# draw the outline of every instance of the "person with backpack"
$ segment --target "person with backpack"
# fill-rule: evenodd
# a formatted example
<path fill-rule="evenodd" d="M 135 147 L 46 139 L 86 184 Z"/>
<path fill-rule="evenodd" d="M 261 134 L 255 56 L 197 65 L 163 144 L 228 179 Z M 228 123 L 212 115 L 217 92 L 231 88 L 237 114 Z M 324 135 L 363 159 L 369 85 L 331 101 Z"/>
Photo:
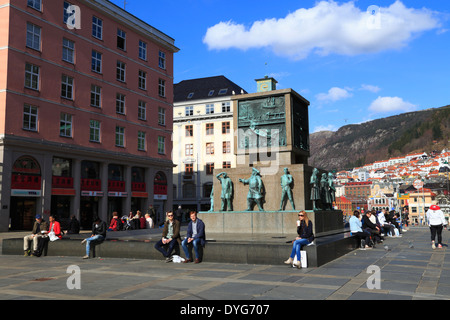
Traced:
<path fill-rule="evenodd" d="M 118 213 L 117 212 L 113 212 L 113 217 L 110 223 L 110 225 L 108 229 L 108 231 L 121 231 L 123 228 L 123 224 L 122 220 L 118 217 Z"/>

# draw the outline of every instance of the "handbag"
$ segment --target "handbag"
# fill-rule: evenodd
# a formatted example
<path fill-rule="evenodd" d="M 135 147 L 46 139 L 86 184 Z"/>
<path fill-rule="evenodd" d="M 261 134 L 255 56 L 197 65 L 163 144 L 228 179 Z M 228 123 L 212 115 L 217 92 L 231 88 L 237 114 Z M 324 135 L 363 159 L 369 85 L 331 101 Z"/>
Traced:
<path fill-rule="evenodd" d="M 54 224 L 52 224 L 52 226 L 51 230 L 48 235 L 49 236 L 49 240 L 53 242 L 54 241 L 58 240 L 60 238 L 58 238 L 53 230 L 54 226 Z"/>
<path fill-rule="evenodd" d="M 303 250 L 301 251 L 300 252 L 301 256 L 300 259 L 300 263 L 302 268 L 307 268 L 307 252 Z M 297 255 L 295 255 L 292 266 L 295 268 L 296 267 L 295 263 L 296 264 L 298 260 L 297 258 Z"/>

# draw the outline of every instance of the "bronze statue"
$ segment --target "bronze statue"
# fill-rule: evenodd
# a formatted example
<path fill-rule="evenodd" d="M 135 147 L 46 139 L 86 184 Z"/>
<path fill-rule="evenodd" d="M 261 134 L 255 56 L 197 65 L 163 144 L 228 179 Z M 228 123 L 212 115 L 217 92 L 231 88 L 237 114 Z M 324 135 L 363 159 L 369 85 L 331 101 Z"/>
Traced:
<path fill-rule="evenodd" d="M 335 185 L 334 187 L 333 175 L 332 173 L 328 173 L 328 182 L 330 197 L 330 201 L 331 209 L 334 210 L 333 204 L 336 200 L 335 194 L 336 190 Z"/>
<path fill-rule="evenodd" d="M 214 210 L 214 187 L 213 185 L 211 190 L 210 197 L 210 208 L 209 212 L 213 212 Z"/>
<path fill-rule="evenodd" d="M 293 199 L 291 187 L 292 187 L 293 180 L 292 175 L 288 173 L 288 168 L 284 168 L 284 174 L 281 178 L 281 182 L 282 192 L 280 206 L 280 211 L 284 210 L 283 205 L 285 199 L 287 203 L 286 197 L 288 198 L 292 206 L 292 209 L 295 210 L 295 205 Z"/>
<path fill-rule="evenodd" d="M 311 195 L 310 200 L 312 200 L 313 204 L 313 210 L 321 210 L 321 209 L 317 207 L 317 200 L 321 200 L 320 191 L 320 182 L 318 177 L 318 173 L 319 173 L 317 168 L 314 168 L 312 174 L 310 181 L 311 189 Z"/>
<path fill-rule="evenodd" d="M 233 184 L 231 180 L 228 176 L 226 172 L 221 172 L 216 176 L 217 178 L 220 182 L 222 186 L 221 199 L 222 199 L 221 210 L 222 211 L 233 211 L 232 201 L 233 189 Z"/>
<path fill-rule="evenodd" d="M 322 176 L 320 183 L 320 191 L 323 208 L 325 210 L 331 209 L 332 204 L 331 197 L 329 190 L 328 177 L 327 173 L 323 173 Z"/>
<path fill-rule="evenodd" d="M 247 211 L 252 211 L 253 203 L 256 203 L 260 211 L 264 211 L 262 204 L 263 200 L 263 184 L 258 170 L 252 167 L 252 176 L 248 179 L 239 179 L 239 182 L 249 185 L 249 191 L 247 197 Z"/>

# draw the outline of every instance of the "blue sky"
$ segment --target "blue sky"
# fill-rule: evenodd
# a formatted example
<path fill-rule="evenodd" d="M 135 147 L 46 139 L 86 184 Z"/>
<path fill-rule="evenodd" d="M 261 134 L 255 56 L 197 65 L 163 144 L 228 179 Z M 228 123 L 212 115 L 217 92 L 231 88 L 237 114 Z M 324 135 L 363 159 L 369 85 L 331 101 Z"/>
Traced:
<path fill-rule="evenodd" d="M 256 92 L 255 79 L 270 75 L 279 81 L 278 89 L 292 88 L 310 101 L 310 133 L 322 130 L 336 130 L 347 124 L 355 124 L 406 112 L 450 105 L 450 2 L 439 0 L 418 1 L 414 0 L 327 1 L 291 0 L 276 1 L 270 0 L 248 1 L 226 0 L 170 0 L 166 1 L 142 0 L 127 0 L 126 10 L 175 39 L 175 44 L 180 50 L 175 56 L 174 69 L 175 83 L 188 79 L 223 75 L 250 92 Z M 111 1 L 123 8 L 124 0 Z"/>

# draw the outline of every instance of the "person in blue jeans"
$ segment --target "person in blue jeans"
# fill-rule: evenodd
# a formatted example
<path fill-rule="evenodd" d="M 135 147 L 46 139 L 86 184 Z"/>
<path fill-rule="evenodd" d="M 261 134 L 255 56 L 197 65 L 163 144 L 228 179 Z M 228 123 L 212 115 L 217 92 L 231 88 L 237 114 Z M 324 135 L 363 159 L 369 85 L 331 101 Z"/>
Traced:
<path fill-rule="evenodd" d="M 300 252 L 302 247 L 309 244 L 314 240 L 313 227 L 313 223 L 309 219 L 305 211 L 300 211 L 298 215 L 299 219 L 297 222 L 297 230 L 298 236 L 293 242 L 292 240 L 293 245 L 291 254 L 288 260 L 284 261 L 285 265 L 286 264 L 292 265 L 295 255 L 297 255 L 297 260 L 296 264 L 297 268 L 301 268 L 301 264 L 300 262 L 301 258 L 301 254 Z"/>
<path fill-rule="evenodd" d="M 190 220 L 187 231 L 187 237 L 183 240 L 182 245 L 183 250 L 186 256 L 185 263 L 192 262 L 192 259 L 189 254 L 188 246 L 193 244 L 195 255 L 195 263 L 199 263 L 202 261 L 202 257 L 199 252 L 199 246 L 205 247 L 205 225 L 202 220 L 197 218 L 197 212 L 194 211 L 190 212 Z"/>
<path fill-rule="evenodd" d="M 86 255 L 82 258 L 85 259 L 89 259 L 90 255 L 90 250 L 91 242 L 98 244 L 104 241 L 106 237 L 107 227 L 106 223 L 103 221 L 98 217 L 94 217 L 94 220 L 92 228 L 92 234 L 90 238 L 85 239 L 81 242 L 82 244 L 86 243 Z"/>

